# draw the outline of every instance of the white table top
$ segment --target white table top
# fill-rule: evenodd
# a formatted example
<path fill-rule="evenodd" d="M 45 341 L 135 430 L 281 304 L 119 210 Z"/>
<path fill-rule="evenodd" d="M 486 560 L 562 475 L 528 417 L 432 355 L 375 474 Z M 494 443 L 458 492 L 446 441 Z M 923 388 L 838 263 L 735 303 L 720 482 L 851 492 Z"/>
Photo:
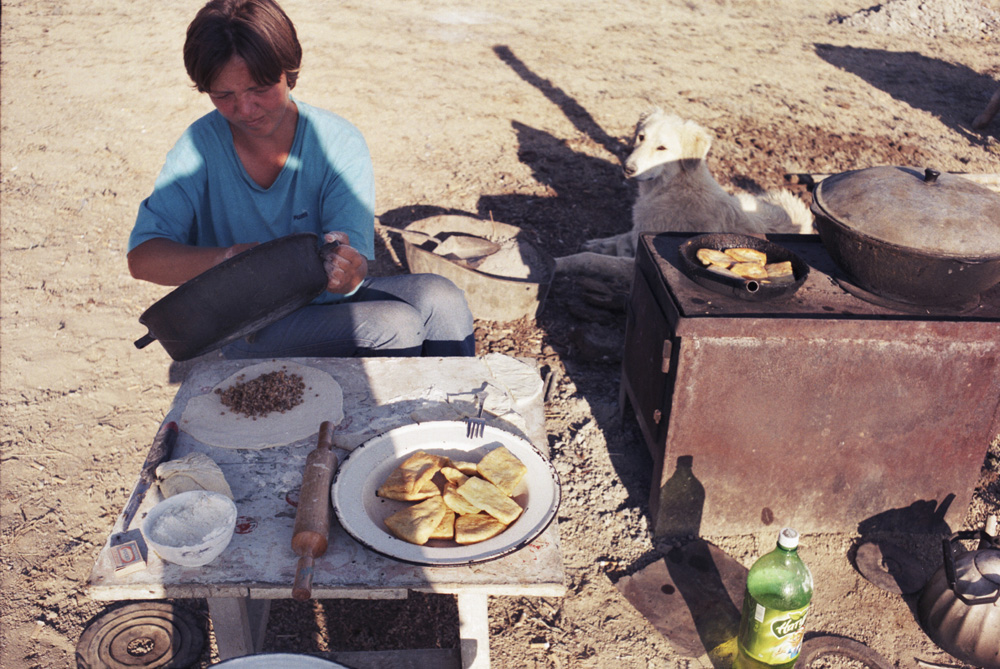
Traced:
<path fill-rule="evenodd" d="M 163 561 L 151 551 L 147 568 L 124 576 L 115 573 L 108 544 L 101 550 L 88 582 L 88 595 L 97 600 L 204 597 L 290 598 L 297 557 L 290 547 L 296 509 L 289 501 L 299 488 L 307 455 L 315 448 L 317 435 L 283 446 L 256 451 L 223 449 L 201 443 L 181 429 L 173 453 L 173 459 L 195 451 L 205 453 L 220 465 L 234 494 L 238 511 L 237 532 L 223 555 L 204 567 L 184 567 Z M 473 411 L 475 394 L 485 392 L 488 423 L 522 435 L 547 455 L 541 380 L 534 367 L 507 356 L 492 354 L 479 358 L 298 358 L 294 362 L 319 368 L 331 374 L 343 388 L 345 420 L 337 427 L 334 442 L 339 459 L 368 439 L 396 427 L 416 422 L 459 419 Z M 333 517 L 328 551 L 316 560 L 313 582 L 313 598 L 404 598 L 408 590 L 456 594 L 474 592 L 496 595 L 562 596 L 565 592 L 563 566 L 556 521 L 527 547 L 497 560 L 461 567 L 426 567 L 403 563 L 369 551 L 344 532 Z M 195 365 L 182 384 L 163 423 L 178 422 L 189 398 L 211 391 L 216 384 L 242 368 L 262 362 L 258 360 L 212 360 Z M 130 527 L 140 527 L 143 516 L 160 498 L 154 486 L 147 495 Z M 111 534 L 121 530 L 119 519 Z"/>

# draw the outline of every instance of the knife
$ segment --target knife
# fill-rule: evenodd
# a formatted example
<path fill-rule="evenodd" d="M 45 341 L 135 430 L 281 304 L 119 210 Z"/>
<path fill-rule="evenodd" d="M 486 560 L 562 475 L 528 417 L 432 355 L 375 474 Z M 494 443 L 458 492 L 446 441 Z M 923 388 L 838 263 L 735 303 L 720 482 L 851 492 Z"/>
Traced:
<path fill-rule="evenodd" d="M 128 530 L 129 526 L 146 494 L 155 479 L 155 471 L 158 465 L 170 459 L 178 434 L 178 425 L 172 421 L 162 426 L 155 438 L 141 470 L 139 480 L 122 514 L 122 524 L 121 531 L 112 536 L 110 542 L 112 546 L 126 542 L 132 538 Z"/>

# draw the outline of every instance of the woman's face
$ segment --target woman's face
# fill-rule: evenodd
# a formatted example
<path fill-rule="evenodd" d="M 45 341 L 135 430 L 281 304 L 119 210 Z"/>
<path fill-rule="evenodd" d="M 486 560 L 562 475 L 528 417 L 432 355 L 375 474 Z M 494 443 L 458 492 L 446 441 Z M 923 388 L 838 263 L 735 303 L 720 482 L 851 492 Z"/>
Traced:
<path fill-rule="evenodd" d="M 255 82 L 245 61 L 238 56 L 233 56 L 220 72 L 210 86 L 209 96 L 215 106 L 230 124 L 234 133 L 243 135 L 249 138 L 270 138 L 290 122 L 294 123 L 296 115 L 294 104 L 291 100 L 285 74 L 276 84 L 261 86 Z"/>

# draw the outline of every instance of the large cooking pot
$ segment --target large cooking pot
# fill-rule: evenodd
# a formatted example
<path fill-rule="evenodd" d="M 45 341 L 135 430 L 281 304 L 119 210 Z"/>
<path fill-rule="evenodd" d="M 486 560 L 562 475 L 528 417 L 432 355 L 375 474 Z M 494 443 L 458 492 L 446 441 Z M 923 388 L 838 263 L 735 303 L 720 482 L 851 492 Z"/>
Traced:
<path fill-rule="evenodd" d="M 1000 282 L 1000 195 L 963 177 L 912 167 L 882 166 L 846 172 L 825 178 L 815 189 L 812 207 L 816 227 L 826 248 L 835 262 L 858 287 L 879 297 L 915 305 L 949 307 L 969 305 L 978 301 L 978 296 Z"/>
<path fill-rule="evenodd" d="M 141 349 L 157 339 L 173 360 L 184 361 L 214 350 L 271 324 L 310 302 L 322 293 L 328 283 L 322 253 L 336 246 L 336 242 L 321 247 L 315 233 L 297 233 L 260 244 L 221 263 L 181 285 L 152 305 L 140 316 L 139 322 L 148 327 L 148 334 L 135 341 L 135 346 Z"/>

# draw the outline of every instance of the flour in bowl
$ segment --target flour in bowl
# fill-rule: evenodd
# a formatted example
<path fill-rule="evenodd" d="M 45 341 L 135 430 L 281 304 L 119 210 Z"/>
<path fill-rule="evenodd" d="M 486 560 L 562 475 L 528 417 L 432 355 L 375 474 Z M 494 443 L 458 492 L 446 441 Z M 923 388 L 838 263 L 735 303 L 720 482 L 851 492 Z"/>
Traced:
<path fill-rule="evenodd" d="M 165 546 L 176 547 L 195 546 L 209 541 L 230 531 L 223 521 L 227 516 L 228 507 L 224 500 L 214 496 L 192 496 L 192 503 L 180 505 L 156 518 L 149 529 L 150 539 Z"/>

